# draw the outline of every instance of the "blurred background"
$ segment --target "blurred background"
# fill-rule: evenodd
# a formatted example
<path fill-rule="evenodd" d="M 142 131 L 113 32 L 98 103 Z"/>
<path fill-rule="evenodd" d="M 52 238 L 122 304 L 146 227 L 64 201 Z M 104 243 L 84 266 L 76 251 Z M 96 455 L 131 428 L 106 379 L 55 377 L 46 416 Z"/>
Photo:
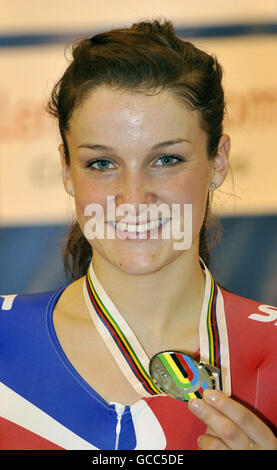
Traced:
<path fill-rule="evenodd" d="M 52 88 L 66 67 L 71 47 L 64 47 L 73 40 L 117 27 L 130 26 L 134 21 L 166 17 L 173 22 L 179 36 L 191 41 L 207 52 L 216 54 L 224 69 L 224 84 L 228 106 L 224 132 L 231 134 L 232 146 L 230 163 L 231 171 L 224 185 L 214 193 L 213 210 L 223 226 L 222 240 L 212 251 L 211 269 L 216 279 L 233 292 L 272 305 L 277 305 L 277 98 L 277 2 L 273 0 L 193 0 L 139 0 L 0 0 L 0 52 L 1 56 L 0 105 L 0 293 L 7 294 L 52 290 L 66 283 L 61 252 L 61 247 L 74 214 L 73 200 L 64 192 L 61 179 L 57 147 L 60 141 L 56 123 L 44 110 Z"/>

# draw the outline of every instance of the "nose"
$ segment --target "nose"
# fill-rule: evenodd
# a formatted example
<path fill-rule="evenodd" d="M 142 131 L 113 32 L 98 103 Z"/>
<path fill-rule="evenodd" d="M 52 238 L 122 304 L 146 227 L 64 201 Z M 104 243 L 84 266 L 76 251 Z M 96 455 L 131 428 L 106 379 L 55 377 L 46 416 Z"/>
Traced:
<path fill-rule="evenodd" d="M 118 190 L 115 196 L 115 202 L 116 206 L 123 204 L 130 204 L 133 208 L 137 210 L 140 204 L 153 204 L 157 201 L 157 197 L 153 190 L 153 184 L 151 189 L 151 186 L 147 180 L 143 175 L 139 175 L 135 172 L 129 172 L 125 173 L 121 180 L 119 185 Z"/>

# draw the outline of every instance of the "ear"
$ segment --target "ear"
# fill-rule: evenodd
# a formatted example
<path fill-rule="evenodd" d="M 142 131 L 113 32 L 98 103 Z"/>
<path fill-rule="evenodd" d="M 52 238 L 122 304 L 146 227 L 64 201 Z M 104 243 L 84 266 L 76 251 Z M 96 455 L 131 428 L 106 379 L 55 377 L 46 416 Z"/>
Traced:
<path fill-rule="evenodd" d="M 227 175 L 228 171 L 228 162 L 230 153 L 231 145 L 231 140 L 229 135 L 225 134 L 221 136 L 219 141 L 218 148 L 216 156 L 212 159 L 212 173 L 211 182 L 215 183 L 216 187 L 217 188 L 222 185 Z"/>
<path fill-rule="evenodd" d="M 63 182 L 66 192 L 71 195 L 73 194 L 73 184 L 71 178 L 70 169 L 70 165 L 67 163 L 63 144 L 60 144 L 58 148 L 60 154 L 60 158 L 62 170 L 62 174 Z"/>

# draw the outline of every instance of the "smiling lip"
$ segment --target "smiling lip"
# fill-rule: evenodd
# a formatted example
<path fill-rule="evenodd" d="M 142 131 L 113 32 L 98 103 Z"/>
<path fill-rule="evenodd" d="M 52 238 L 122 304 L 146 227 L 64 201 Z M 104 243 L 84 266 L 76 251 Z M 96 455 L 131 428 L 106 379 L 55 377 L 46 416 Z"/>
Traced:
<path fill-rule="evenodd" d="M 114 224 L 122 223 L 132 225 L 143 225 L 152 222 L 157 222 L 166 218 L 162 216 L 154 220 L 147 218 L 129 218 L 131 219 L 126 218 L 122 218 L 116 221 L 107 221 L 110 223 L 116 223 Z"/>
<path fill-rule="evenodd" d="M 116 231 L 119 235 L 120 233 L 124 234 L 124 239 L 133 239 L 142 240 L 150 238 L 151 233 L 155 233 L 159 232 L 161 228 L 165 223 L 169 221 L 168 217 L 145 223 L 140 223 L 132 224 L 124 222 L 117 222 L 117 223 L 110 221 L 108 222 Z M 142 234 L 143 238 L 139 238 Z"/>

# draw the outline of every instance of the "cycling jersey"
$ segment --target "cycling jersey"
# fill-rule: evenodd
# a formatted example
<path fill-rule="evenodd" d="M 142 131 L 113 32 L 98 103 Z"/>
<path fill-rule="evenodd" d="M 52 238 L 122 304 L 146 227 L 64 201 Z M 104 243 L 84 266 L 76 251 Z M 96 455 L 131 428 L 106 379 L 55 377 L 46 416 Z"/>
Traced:
<path fill-rule="evenodd" d="M 54 308 L 65 287 L 57 290 L 43 293 L 0 296 L 0 449 L 104 449 L 152 449 L 197 449 L 197 437 L 205 432 L 206 426 L 188 410 L 187 403 L 162 395 L 143 397 L 132 406 L 106 402 L 76 371 L 64 353 L 56 335 L 52 317 Z M 274 430 L 277 423 L 277 407 L 276 403 L 277 389 L 277 308 L 233 294 L 221 288 L 227 331 L 230 361 L 231 395 L 254 411 Z"/>

